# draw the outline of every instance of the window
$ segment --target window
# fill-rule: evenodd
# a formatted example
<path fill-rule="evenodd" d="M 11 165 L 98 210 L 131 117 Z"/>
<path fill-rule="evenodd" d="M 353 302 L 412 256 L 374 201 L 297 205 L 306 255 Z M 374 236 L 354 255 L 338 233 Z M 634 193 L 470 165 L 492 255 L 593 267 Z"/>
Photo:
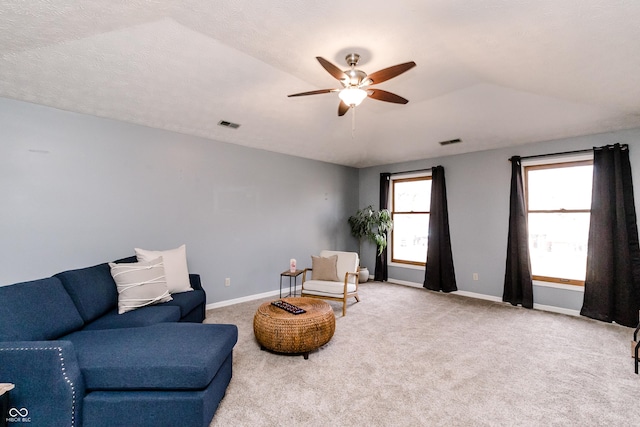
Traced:
<path fill-rule="evenodd" d="M 592 160 L 524 166 L 524 170 L 528 217 L 530 254 L 533 279 L 573 285 L 583 286 L 586 274 L 586 262 L 590 215 L 593 166 Z"/>
<path fill-rule="evenodd" d="M 394 224 L 391 236 L 391 262 L 425 267 L 427 250 L 431 191 L 431 176 L 421 176 L 392 178 L 391 185 L 392 202 L 391 213 Z"/>

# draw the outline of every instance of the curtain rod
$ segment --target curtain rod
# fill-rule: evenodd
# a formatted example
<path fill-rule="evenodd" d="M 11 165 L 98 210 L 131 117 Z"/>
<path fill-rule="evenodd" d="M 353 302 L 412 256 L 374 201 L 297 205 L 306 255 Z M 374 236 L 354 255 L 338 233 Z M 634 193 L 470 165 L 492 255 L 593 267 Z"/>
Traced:
<path fill-rule="evenodd" d="M 540 154 L 538 155 L 524 156 L 520 158 L 521 160 L 539 158 L 545 157 L 565 155 L 574 154 L 580 154 L 591 153 L 595 150 L 601 149 L 610 146 L 608 145 L 604 147 L 595 147 L 591 149 L 586 149 L 570 151 L 554 153 Z M 628 144 L 621 144 L 622 149 L 628 149 Z M 511 157 L 507 160 L 511 161 Z"/>
<path fill-rule="evenodd" d="M 432 171 L 433 167 L 430 168 L 422 169 L 406 171 L 390 173 L 390 175 L 407 174 L 412 173 L 425 172 Z"/>
<path fill-rule="evenodd" d="M 589 153 L 593 152 L 593 149 L 584 149 L 582 150 L 567 151 L 565 152 L 551 153 L 535 155 L 528 156 L 524 156 L 520 158 L 521 160 L 538 158 L 556 156 L 562 155 L 577 154 L 582 154 Z M 511 158 L 507 160 L 511 161 Z"/>

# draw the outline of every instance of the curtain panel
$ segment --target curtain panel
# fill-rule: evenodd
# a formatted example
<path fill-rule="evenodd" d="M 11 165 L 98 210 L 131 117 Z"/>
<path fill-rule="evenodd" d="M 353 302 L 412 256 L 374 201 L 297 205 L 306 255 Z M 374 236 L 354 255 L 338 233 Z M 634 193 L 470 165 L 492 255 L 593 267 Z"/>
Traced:
<path fill-rule="evenodd" d="M 607 322 L 614 322 L 626 326 L 633 327 L 638 324 L 638 314 L 640 307 L 640 252 L 628 145 L 616 145 L 594 148 L 594 158 L 592 200 L 587 258 L 587 269 L 583 304 L 581 314 L 591 318 Z"/>
<path fill-rule="evenodd" d="M 374 280 L 379 281 L 388 281 L 388 263 L 387 261 L 388 247 L 385 247 L 381 254 L 376 253 Z M 380 210 L 384 209 L 388 209 L 389 201 L 390 178 L 392 174 L 388 173 L 380 173 Z M 387 234 L 387 242 L 388 240 L 388 232 Z"/>
<path fill-rule="evenodd" d="M 432 169 L 432 185 L 430 207 L 429 229 L 427 254 L 424 287 L 435 291 L 451 292 L 457 290 L 453 260 L 448 217 L 448 211 L 444 167 L 437 166 Z"/>
<path fill-rule="evenodd" d="M 510 159 L 512 168 L 510 198 L 509 225 L 507 254 L 503 297 L 503 301 L 516 305 L 520 304 L 526 308 L 533 308 L 533 292 L 528 240 L 528 223 L 522 172 L 522 162 L 520 156 L 515 156 Z"/>

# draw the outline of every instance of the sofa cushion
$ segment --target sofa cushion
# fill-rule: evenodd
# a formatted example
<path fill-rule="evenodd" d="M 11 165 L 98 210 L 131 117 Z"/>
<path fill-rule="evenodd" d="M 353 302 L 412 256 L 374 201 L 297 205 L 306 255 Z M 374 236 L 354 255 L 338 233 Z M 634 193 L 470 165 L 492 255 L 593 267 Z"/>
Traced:
<path fill-rule="evenodd" d="M 83 330 L 92 330 L 109 329 L 128 328 L 148 326 L 164 322 L 178 322 L 181 316 L 179 307 L 163 305 L 150 306 L 127 312 L 123 314 L 118 314 L 118 310 L 114 309 L 90 323 L 84 326 Z"/>
<path fill-rule="evenodd" d="M 107 312 L 117 305 L 117 291 L 115 283 L 111 275 L 109 266 L 106 262 L 95 266 L 74 270 L 67 271 L 54 275 L 60 280 L 71 297 L 78 311 L 86 323 L 90 322 Z"/>
<path fill-rule="evenodd" d="M 0 299 L 2 306 L 0 313 L 0 341 L 31 341 L 56 339 L 61 336 L 80 329 L 84 323 L 73 302 L 60 281 L 56 277 L 37 280 L 0 287 Z"/>
<path fill-rule="evenodd" d="M 147 306 L 169 301 L 172 299 L 169 293 L 165 277 L 165 270 L 161 256 L 153 260 L 133 263 L 109 263 L 111 270 L 111 275 L 116 283 L 118 294 L 118 310 L 119 314 L 123 314 L 127 312 Z"/>
<path fill-rule="evenodd" d="M 83 409 L 83 426 L 100 427 L 127 426 L 144 427 L 165 427 L 186 426 L 195 427 L 199 426 L 209 427 L 220 402 L 224 396 L 232 375 L 232 356 L 230 355 L 207 388 L 203 390 L 182 391 L 121 391 L 117 392 L 107 391 L 93 391 L 85 396 L 82 403 Z"/>
<path fill-rule="evenodd" d="M 151 326 L 139 328 L 81 331 L 73 333 L 64 339 L 73 342 L 87 390 L 158 390 L 162 389 L 181 390 L 198 390 L 206 388 L 237 342 L 238 332 L 236 325 L 181 323 L 162 323 Z"/>
<path fill-rule="evenodd" d="M 205 303 L 205 294 L 203 290 L 195 290 L 187 292 L 175 293 L 171 295 L 173 299 L 161 305 L 164 306 L 176 306 L 180 308 L 180 317 L 183 317 L 190 313 L 192 310 L 201 304 Z"/>

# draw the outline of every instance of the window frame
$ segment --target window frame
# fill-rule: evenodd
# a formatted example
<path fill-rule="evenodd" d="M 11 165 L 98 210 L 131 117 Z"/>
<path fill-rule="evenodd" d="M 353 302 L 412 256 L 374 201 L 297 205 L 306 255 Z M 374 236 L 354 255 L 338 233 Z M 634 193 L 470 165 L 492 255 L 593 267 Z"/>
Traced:
<path fill-rule="evenodd" d="M 390 187 L 389 196 L 390 206 L 389 211 L 393 221 L 396 214 L 429 214 L 430 216 L 431 211 L 413 211 L 409 212 L 401 211 L 395 212 L 395 183 L 398 182 L 425 181 L 432 181 L 432 174 L 430 170 L 425 172 L 396 175 L 392 175 L 390 181 Z M 426 257 L 424 262 L 418 262 L 394 258 L 395 221 L 394 226 L 390 233 L 390 250 L 388 250 L 388 259 L 389 265 L 394 266 L 407 268 L 424 269 L 426 268 Z"/>
<path fill-rule="evenodd" d="M 593 154 L 587 154 L 585 155 L 578 155 L 561 157 L 554 159 L 545 158 L 532 161 L 523 160 L 522 165 L 523 179 L 523 183 L 525 195 L 525 205 L 528 223 L 530 213 L 591 213 L 591 208 L 585 209 L 533 210 L 529 210 L 529 195 L 528 172 L 532 170 L 555 169 L 566 167 L 570 167 L 590 165 L 593 166 Z M 532 280 L 552 284 L 567 285 L 575 289 L 578 287 L 584 289 L 584 280 L 569 279 L 564 278 L 536 275 L 532 273 Z"/>

